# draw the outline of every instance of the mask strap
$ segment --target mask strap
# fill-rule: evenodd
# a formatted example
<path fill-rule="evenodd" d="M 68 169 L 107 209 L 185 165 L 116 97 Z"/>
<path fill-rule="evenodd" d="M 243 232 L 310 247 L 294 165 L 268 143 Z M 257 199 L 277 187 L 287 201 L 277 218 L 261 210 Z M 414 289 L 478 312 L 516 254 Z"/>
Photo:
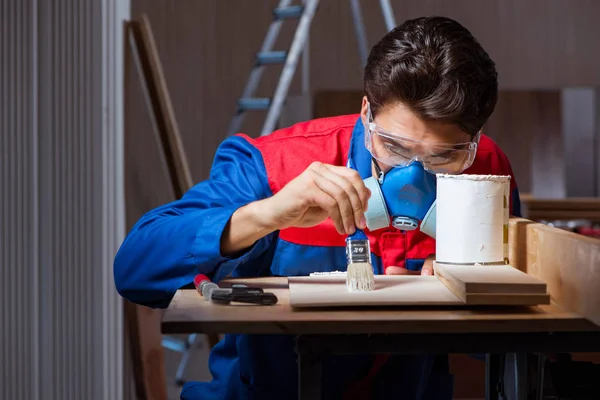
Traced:
<path fill-rule="evenodd" d="M 378 181 L 380 185 L 384 183 L 383 182 L 385 174 L 379 167 L 374 157 L 372 157 L 372 161 L 375 167 L 378 177 Z"/>

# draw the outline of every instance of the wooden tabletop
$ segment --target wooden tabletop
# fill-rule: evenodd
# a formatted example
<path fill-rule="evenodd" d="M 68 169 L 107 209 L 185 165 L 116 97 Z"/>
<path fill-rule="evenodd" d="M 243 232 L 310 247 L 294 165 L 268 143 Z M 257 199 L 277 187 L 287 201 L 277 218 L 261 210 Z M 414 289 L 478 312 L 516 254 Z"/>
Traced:
<path fill-rule="evenodd" d="M 287 288 L 287 278 L 261 278 L 249 280 L 238 280 L 234 281 L 261 287 L 276 294 L 279 299 L 278 304 L 273 306 L 259 306 L 244 304 L 218 305 L 207 302 L 196 290 L 181 290 L 177 292 L 163 318 L 162 333 L 236 333 L 259 334 L 342 334 L 441 333 L 506 332 L 557 332 L 598 330 L 597 326 L 578 315 L 567 310 L 555 303 L 546 306 L 526 307 L 475 307 L 471 306 L 437 307 L 352 308 L 324 309 L 293 309 L 289 304 L 289 292 Z"/>

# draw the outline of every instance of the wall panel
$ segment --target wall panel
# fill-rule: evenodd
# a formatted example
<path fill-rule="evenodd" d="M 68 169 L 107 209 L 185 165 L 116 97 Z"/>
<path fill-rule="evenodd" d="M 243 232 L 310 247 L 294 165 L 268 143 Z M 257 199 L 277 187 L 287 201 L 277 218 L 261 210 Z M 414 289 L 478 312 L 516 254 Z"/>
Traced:
<path fill-rule="evenodd" d="M 39 1 L 4 0 L 0 7 L 1 46 L 0 91 L 0 129 L 2 158 L 0 162 L 2 225 L 0 240 L 2 299 L 0 322 L 3 335 L 1 343 L 0 399 L 97 400 L 122 399 L 122 304 L 113 284 L 112 263 L 124 232 L 123 191 L 123 132 L 122 21 L 130 11 L 127 0 L 102 0 Z"/>
<path fill-rule="evenodd" d="M 260 46 L 271 18 L 271 10 L 278 0 L 178 0 L 132 0 L 132 16 L 147 12 L 150 18 L 195 182 L 207 178 L 216 148 L 223 139 L 234 110 L 235 102 L 242 91 L 252 65 L 254 54 Z M 501 89 L 506 90 L 558 90 L 562 87 L 600 85 L 600 53 L 589 50 L 596 47 L 595 38 L 600 36 L 600 26 L 595 22 L 600 10 L 600 2 L 592 0 L 494 0 L 484 1 L 462 0 L 392 0 L 397 22 L 423 15 L 446 15 L 457 19 L 472 31 L 497 63 Z M 361 90 L 362 75 L 348 0 L 323 0 L 313 22 L 310 41 L 310 82 L 312 94 L 324 90 Z M 134 86 L 139 84 L 130 78 L 127 85 L 128 105 L 132 110 L 127 119 L 128 189 L 132 193 L 128 205 L 128 218 L 134 222 L 142 212 L 166 201 L 163 193 L 166 183 L 153 143 L 148 141 L 151 131 L 140 94 Z M 378 1 L 361 1 L 369 46 L 385 33 L 385 26 Z M 497 131 L 495 138 L 503 144 L 507 152 L 521 158 L 527 144 Z M 280 69 L 275 67 L 265 73 L 265 82 L 258 94 L 267 96 L 272 92 Z M 256 136 L 265 113 L 255 113 L 243 124 L 243 132 Z M 288 49 L 295 22 L 286 22 L 276 49 Z M 518 164 L 519 175 L 529 175 L 527 168 L 538 171 L 538 167 Z M 291 93 L 297 95 L 300 91 L 298 75 L 292 84 Z M 534 183 L 524 177 L 523 186 L 533 188 Z M 550 148 L 551 153 L 561 156 L 560 149 Z M 559 170 L 553 180 L 565 179 Z"/>
<path fill-rule="evenodd" d="M 35 10 L 32 2 L 3 1 L 0 6 L 0 26 L 2 30 L 0 37 L 0 155 L 0 197 L 2 214 L 2 229 L 0 233 L 0 280 L 2 287 L 0 314 L 0 325 L 3 339 L 0 343 L 1 360 L 0 365 L 0 399 L 16 398 L 27 399 L 38 399 L 40 370 L 32 367 L 39 363 L 39 291 L 40 287 L 38 278 L 39 264 L 36 245 L 38 220 L 37 205 L 37 127 L 35 123 L 35 110 L 32 106 L 35 102 L 35 82 L 31 81 L 34 69 L 31 50 L 35 45 L 35 32 L 33 28 Z M 33 385 L 25 384 L 34 381 Z"/>

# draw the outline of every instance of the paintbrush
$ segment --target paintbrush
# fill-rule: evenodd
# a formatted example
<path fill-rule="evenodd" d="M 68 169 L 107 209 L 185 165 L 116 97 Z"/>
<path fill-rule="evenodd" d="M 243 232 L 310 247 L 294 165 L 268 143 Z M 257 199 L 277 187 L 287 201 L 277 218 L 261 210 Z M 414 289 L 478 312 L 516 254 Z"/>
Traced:
<path fill-rule="evenodd" d="M 347 237 L 346 242 L 347 272 L 346 280 L 348 291 L 370 291 L 374 290 L 374 277 L 373 268 L 371 262 L 370 244 L 368 239 L 362 230 L 358 229 L 353 234 Z"/>

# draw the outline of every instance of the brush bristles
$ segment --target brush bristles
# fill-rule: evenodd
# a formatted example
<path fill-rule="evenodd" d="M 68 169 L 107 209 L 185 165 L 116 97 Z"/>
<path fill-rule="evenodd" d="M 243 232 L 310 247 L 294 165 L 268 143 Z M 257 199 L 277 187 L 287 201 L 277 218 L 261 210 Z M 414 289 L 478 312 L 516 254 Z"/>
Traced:
<path fill-rule="evenodd" d="M 370 291 L 374 290 L 374 275 L 372 265 L 368 263 L 352 263 L 348 265 L 347 272 L 347 278 L 346 282 L 349 291 Z"/>

